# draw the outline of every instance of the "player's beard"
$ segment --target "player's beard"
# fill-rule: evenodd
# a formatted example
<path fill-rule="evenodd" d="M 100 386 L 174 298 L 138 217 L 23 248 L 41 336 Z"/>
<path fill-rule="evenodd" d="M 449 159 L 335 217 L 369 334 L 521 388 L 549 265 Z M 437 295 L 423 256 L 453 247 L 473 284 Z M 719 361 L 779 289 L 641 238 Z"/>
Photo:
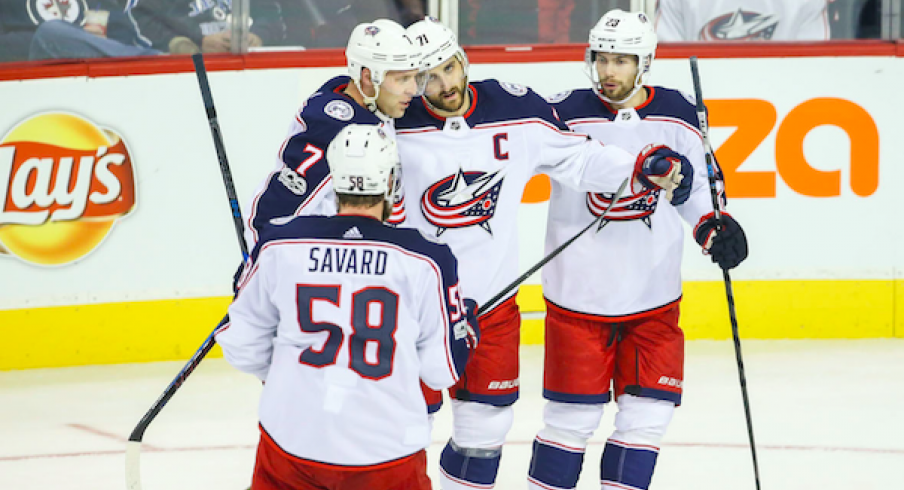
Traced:
<path fill-rule="evenodd" d="M 627 85 L 618 80 L 604 80 L 600 85 L 603 95 L 609 99 L 617 101 L 626 98 L 634 88 L 633 83 L 631 85 Z M 604 84 L 613 82 L 618 83 L 618 88 L 614 90 L 607 89 Z"/>
<path fill-rule="evenodd" d="M 467 86 L 467 80 L 466 78 L 461 81 L 460 85 L 444 92 L 441 92 L 434 96 L 427 96 L 428 102 L 434 107 L 441 110 L 449 112 L 455 112 L 460 110 L 465 100 L 464 93 Z M 459 96 L 452 102 L 447 102 L 442 95 L 452 93 L 453 92 Z"/>

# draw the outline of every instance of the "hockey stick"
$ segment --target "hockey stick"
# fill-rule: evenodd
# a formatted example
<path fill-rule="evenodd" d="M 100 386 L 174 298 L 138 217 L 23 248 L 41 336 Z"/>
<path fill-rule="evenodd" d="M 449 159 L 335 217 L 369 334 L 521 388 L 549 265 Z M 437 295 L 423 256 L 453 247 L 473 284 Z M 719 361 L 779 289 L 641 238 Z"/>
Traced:
<path fill-rule="evenodd" d="M 213 347 L 215 343 L 214 335 L 218 328 L 228 321 L 227 315 L 204 341 L 200 347 L 135 427 L 128 439 L 126 450 L 126 486 L 128 490 L 141 490 L 140 473 L 140 453 L 143 436 L 146 429 Z M 199 53 L 192 56 L 195 69 L 218 159 L 221 172 L 232 212 L 235 229 L 244 259 L 247 260 L 249 255 L 247 245 L 244 239 L 244 227 L 230 168 L 228 163 L 202 55 Z"/>
<path fill-rule="evenodd" d="M 740 340 L 731 280 L 728 270 L 722 268 L 734 344 L 737 364 L 751 450 L 755 480 L 757 490 L 761 489 L 751 412 Z M 696 108 L 705 150 L 705 158 L 714 213 L 718 231 L 722 230 L 722 215 L 719 204 L 715 170 L 713 162 L 712 149 L 709 138 L 707 116 L 702 94 L 697 57 L 691 56 L 690 63 L 696 99 Z"/>
<path fill-rule="evenodd" d="M 596 219 L 575 235 L 555 249 L 497 294 L 489 300 L 482 306 L 479 307 L 476 314 L 480 315 L 487 312 L 498 301 L 511 291 L 522 283 L 530 276 L 555 257 L 591 228 L 595 225 L 599 223 L 614 206 L 621 197 L 629 182 L 631 177 L 628 177 L 622 182 L 609 205 Z"/>

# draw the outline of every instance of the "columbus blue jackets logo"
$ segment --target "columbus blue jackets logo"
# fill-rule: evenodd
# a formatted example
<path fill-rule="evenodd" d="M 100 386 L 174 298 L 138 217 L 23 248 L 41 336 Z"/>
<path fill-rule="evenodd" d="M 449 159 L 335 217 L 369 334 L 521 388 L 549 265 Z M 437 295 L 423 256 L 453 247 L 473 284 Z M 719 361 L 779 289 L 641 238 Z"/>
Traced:
<path fill-rule="evenodd" d="M 436 235 L 439 236 L 449 228 L 461 228 L 478 225 L 492 235 L 489 220 L 494 216 L 504 178 L 503 170 L 490 173 L 475 171 L 467 172 L 460 170 L 457 174 L 449 176 L 428 187 L 422 197 L 422 210 L 425 217 L 429 222 L 437 227 Z"/>
<path fill-rule="evenodd" d="M 739 10 L 720 16 L 709 21 L 701 30 L 699 36 L 700 40 L 709 41 L 743 40 L 747 41 L 760 40 L 771 40 L 780 19 L 776 14 L 762 14 L 755 12 Z"/>
<path fill-rule="evenodd" d="M 659 189 L 647 189 L 641 193 L 621 198 L 612 209 L 600 223 L 598 230 L 602 228 L 611 221 L 622 221 L 641 220 L 647 227 L 651 229 L 651 216 L 655 210 L 659 199 Z M 589 211 L 596 217 L 600 216 L 611 203 L 614 193 L 587 193 L 586 201 Z"/>

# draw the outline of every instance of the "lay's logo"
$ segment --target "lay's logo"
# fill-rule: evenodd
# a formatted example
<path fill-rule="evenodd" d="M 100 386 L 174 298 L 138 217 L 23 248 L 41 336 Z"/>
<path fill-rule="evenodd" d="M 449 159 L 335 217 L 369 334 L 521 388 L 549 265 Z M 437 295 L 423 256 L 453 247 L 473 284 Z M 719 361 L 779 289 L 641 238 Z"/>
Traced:
<path fill-rule="evenodd" d="M 0 140 L 0 253 L 8 253 L 30 263 L 44 265 L 62 265 L 80 259 L 96 248 L 110 232 L 115 222 L 132 211 L 136 203 L 136 188 L 131 158 L 126 144 L 119 135 L 79 116 L 67 113 L 43 113 L 31 117 L 19 123 Z"/>

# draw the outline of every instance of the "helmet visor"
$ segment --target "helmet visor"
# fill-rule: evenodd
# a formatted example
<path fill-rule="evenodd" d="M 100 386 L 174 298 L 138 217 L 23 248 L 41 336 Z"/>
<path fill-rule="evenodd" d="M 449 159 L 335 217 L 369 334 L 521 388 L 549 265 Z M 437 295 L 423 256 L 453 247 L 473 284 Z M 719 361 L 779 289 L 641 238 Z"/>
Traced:
<path fill-rule="evenodd" d="M 380 90 L 399 97 L 416 97 L 424 94 L 426 82 L 426 77 L 424 72 L 417 70 L 407 70 L 405 71 L 388 71 L 380 85 Z"/>

